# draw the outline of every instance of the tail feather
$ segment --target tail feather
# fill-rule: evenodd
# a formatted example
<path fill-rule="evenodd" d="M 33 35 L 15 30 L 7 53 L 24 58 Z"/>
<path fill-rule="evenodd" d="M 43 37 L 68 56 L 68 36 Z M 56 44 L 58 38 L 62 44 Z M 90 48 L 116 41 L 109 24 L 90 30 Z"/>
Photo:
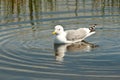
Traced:
<path fill-rule="evenodd" d="M 89 26 L 90 33 L 91 32 L 95 31 L 95 28 L 97 24 L 93 24 L 90 28 Z"/>

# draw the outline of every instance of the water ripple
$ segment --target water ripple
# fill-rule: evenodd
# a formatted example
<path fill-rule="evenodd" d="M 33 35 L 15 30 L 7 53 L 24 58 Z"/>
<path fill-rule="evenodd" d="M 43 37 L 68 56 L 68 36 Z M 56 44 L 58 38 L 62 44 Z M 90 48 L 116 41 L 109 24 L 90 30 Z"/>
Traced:
<path fill-rule="evenodd" d="M 30 73 L 28 72 L 36 73 L 40 73 L 40 72 L 37 71 L 44 70 L 41 73 L 45 73 L 44 71 L 49 70 L 53 70 L 52 66 L 55 66 L 54 63 L 48 64 L 46 64 L 46 62 L 48 63 L 52 61 L 54 60 L 50 58 L 47 56 L 51 56 L 52 57 L 50 53 L 53 53 L 51 48 L 45 46 L 47 45 L 42 46 L 40 46 L 44 44 L 39 44 L 39 40 L 35 40 L 33 39 L 27 40 L 28 37 L 24 38 L 27 39 L 25 41 L 21 39 L 19 41 L 19 37 L 20 37 L 22 36 L 18 34 L 16 30 L 18 29 L 12 31 L 12 30 L 4 32 L 1 31 L 0 38 L 0 56 L 1 60 L 0 61 L 1 65 L 0 70 L 16 71 L 19 72 L 25 72 Z M 25 34 L 25 36 L 29 36 L 31 34 Z M 49 50 L 52 52 L 50 52 L 46 51 Z M 39 57 L 42 56 L 43 56 L 43 58 Z"/>

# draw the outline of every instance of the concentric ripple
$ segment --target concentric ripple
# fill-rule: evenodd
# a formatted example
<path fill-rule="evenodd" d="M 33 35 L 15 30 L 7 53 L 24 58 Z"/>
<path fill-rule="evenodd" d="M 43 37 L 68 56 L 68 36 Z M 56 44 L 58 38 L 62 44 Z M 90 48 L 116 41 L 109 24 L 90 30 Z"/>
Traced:
<path fill-rule="evenodd" d="M 44 34 L 43 36 L 45 37 L 41 38 L 37 38 L 35 39 L 32 35 L 31 37 L 31 32 L 29 28 L 26 34 L 26 30 L 24 30 L 23 29 L 21 34 L 21 31 L 17 31 L 17 29 L 15 30 L 11 30 L 3 32 L 2 30 L 0 33 L 0 70 L 4 70 L 8 72 L 15 72 L 20 73 L 18 72 L 35 73 L 44 73 L 46 74 L 44 70 L 48 70 L 48 71 L 53 69 L 52 66 L 55 66 L 53 62 L 54 60 L 55 59 L 50 57 L 53 57 L 53 47 L 48 46 L 50 43 L 45 38 L 49 36 L 49 35 Z M 39 32 L 39 34 L 45 33 L 43 32 Z M 45 44 L 45 42 L 48 42 L 48 44 Z M 25 33 L 23 32 L 25 31 Z M 50 64 L 47 64 L 48 63 Z"/>
<path fill-rule="evenodd" d="M 1 30 L 0 33 L 0 71 L 2 71 L 2 73 L 14 75 L 21 76 L 27 75 L 25 76 L 30 77 L 37 77 L 42 79 L 47 77 L 52 79 L 55 78 L 59 78 L 64 77 L 64 79 L 77 79 L 81 77 L 83 78 L 85 77 L 86 79 L 91 78 L 91 80 L 95 78 L 110 79 L 115 79 L 120 78 L 119 73 L 119 66 L 120 68 L 119 61 L 119 47 L 118 42 L 115 43 L 113 42 L 117 40 L 113 38 L 116 37 L 119 32 L 119 30 L 115 30 L 112 32 L 117 32 L 113 34 L 108 31 L 110 30 L 105 30 L 105 33 L 99 32 L 101 30 L 98 30 L 98 33 L 91 39 L 95 39 L 95 41 L 99 44 L 101 44 L 100 47 L 88 42 L 69 45 L 57 45 L 57 47 L 53 44 L 52 35 L 50 34 L 51 30 L 41 30 L 34 32 L 29 28 L 23 29 L 15 28 L 17 29 Z M 105 35 L 100 38 L 96 36 L 104 35 L 103 34 Z M 109 36 L 107 33 L 110 33 L 110 38 L 105 36 Z M 104 46 L 103 42 L 107 44 Z"/>

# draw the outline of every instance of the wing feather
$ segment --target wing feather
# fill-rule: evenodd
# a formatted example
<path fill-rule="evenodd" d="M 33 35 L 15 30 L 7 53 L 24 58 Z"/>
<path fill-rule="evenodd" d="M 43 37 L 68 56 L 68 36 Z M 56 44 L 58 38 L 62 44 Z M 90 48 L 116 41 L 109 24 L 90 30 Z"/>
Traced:
<path fill-rule="evenodd" d="M 87 33 L 84 28 L 79 28 L 81 29 L 73 30 L 68 30 L 67 32 L 66 39 L 70 41 L 73 41 L 82 39 L 86 37 Z"/>

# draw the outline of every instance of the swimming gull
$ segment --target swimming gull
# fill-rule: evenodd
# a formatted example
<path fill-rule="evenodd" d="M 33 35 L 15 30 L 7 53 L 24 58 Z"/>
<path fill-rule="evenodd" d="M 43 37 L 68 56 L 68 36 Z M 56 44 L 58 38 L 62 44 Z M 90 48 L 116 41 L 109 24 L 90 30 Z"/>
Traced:
<path fill-rule="evenodd" d="M 52 33 L 53 34 L 55 34 L 54 43 L 74 43 L 79 42 L 83 40 L 89 36 L 95 33 L 95 30 L 96 24 L 95 24 L 89 28 L 81 28 L 74 30 L 66 30 L 65 32 L 63 26 L 59 25 L 57 25 L 56 24 L 55 29 Z"/>

